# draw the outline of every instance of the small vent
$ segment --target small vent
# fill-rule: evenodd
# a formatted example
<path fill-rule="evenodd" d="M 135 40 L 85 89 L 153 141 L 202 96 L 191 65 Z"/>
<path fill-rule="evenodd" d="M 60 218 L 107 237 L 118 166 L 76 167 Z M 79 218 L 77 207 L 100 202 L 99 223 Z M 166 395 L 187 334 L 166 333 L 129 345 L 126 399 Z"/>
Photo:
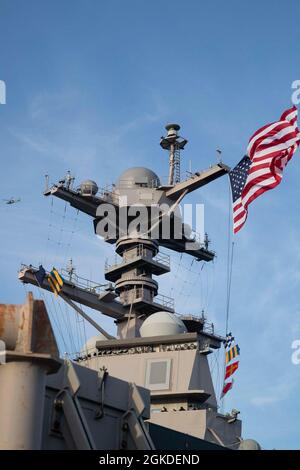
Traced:
<path fill-rule="evenodd" d="M 153 359 L 147 361 L 146 376 L 146 387 L 152 390 L 160 390 L 169 389 L 170 381 L 170 367 L 171 361 L 170 359 L 158 360 L 151 360 Z"/>

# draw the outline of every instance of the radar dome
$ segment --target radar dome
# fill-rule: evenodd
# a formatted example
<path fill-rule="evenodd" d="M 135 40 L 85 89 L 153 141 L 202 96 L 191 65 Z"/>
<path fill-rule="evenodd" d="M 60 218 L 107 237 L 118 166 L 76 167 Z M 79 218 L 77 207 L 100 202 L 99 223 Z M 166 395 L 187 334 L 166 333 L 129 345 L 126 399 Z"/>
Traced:
<path fill-rule="evenodd" d="M 145 320 L 140 329 L 140 333 L 141 337 L 146 337 L 168 335 L 175 335 L 184 333 L 188 332 L 182 320 L 175 315 L 171 313 L 163 311 L 159 311 L 151 315 Z"/>
<path fill-rule="evenodd" d="M 246 440 L 242 440 L 239 446 L 239 450 L 261 450 L 261 448 L 260 444 L 256 441 L 252 439 L 244 439 Z"/>
<path fill-rule="evenodd" d="M 96 345 L 97 341 L 107 341 L 107 339 L 104 335 L 100 333 L 99 335 L 92 336 L 92 337 L 88 339 L 84 346 L 83 346 L 81 350 L 81 354 L 85 356 L 89 354 L 92 354 L 97 353 L 98 349 L 97 351 Z"/>
<path fill-rule="evenodd" d="M 143 167 L 134 167 L 126 170 L 121 174 L 116 184 L 117 187 L 121 189 L 132 188 L 136 186 L 145 187 L 156 187 L 160 185 L 160 181 L 157 175 L 151 170 L 147 168 Z"/>
<path fill-rule="evenodd" d="M 82 195 L 91 196 L 91 195 L 95 195 L 98 191 L 98 185 L 92 180 L 84 180 L 80 185 L 80 191 Z"/>

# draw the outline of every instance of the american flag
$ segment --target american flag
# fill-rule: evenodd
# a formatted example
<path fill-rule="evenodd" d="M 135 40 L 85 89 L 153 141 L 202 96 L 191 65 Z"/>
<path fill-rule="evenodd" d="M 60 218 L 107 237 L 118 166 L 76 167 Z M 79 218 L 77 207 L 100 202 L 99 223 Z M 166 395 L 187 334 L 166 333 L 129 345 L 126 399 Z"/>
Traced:
<path fill-rule="evenodd" d="M 231 183 L 233 204 L 233 227 L 234 233 L 237 233 L 243 226 L 247 218 L 249 204 L 266 191 L 275 187 L 281 182 L 283 170 L 295 152 L 299 145 L 300 141 L 300 134 L 297 125 L 297 108 L 294 106 L 282 114 L 280 120 L 264 126 L 255 132 L 249 141 L 247 149 L 247 154 L 229 174 Z"/>

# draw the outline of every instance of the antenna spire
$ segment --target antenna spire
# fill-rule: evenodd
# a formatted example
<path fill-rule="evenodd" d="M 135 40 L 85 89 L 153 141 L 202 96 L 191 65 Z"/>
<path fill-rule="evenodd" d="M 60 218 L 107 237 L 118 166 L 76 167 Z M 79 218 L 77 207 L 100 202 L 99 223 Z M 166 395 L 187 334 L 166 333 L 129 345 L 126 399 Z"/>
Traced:
<path fill-rule="evenodd" d="M 163 149 L 169 151 L 169 175 L 168 184 L 173 185 L 180 182 L 180 150 L 183 150 L 188 141 L 177 134 L 180 129 L 180 125 L 176 124 L 169 124 L 164 127 L 167 131 L 167 135 L 161 138 L 160 144 Z"/>
<path fill-rule="evenodd" d="M 66 268 L 66 272 L 67 272 L 69 276 L 69 280 L 72 281 L 72 278 L 75 273 L 76 269 L 73 263 L 73 262 L 72 258 L 71 258 L 68 263 Z"/>

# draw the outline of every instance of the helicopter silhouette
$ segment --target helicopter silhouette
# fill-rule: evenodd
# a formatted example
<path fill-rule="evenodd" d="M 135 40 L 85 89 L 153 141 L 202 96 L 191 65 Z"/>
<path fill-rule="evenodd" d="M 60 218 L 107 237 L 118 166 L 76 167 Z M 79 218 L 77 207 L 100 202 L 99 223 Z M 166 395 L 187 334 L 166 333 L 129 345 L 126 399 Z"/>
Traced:
<path fill-rule="evenodd" d="M 9 199 L 3 199 L 4 203 L 8 205 L 14 204 L 20 202 L 21 200 L 20 198 L 16 198 L 12 197 Z"/>

